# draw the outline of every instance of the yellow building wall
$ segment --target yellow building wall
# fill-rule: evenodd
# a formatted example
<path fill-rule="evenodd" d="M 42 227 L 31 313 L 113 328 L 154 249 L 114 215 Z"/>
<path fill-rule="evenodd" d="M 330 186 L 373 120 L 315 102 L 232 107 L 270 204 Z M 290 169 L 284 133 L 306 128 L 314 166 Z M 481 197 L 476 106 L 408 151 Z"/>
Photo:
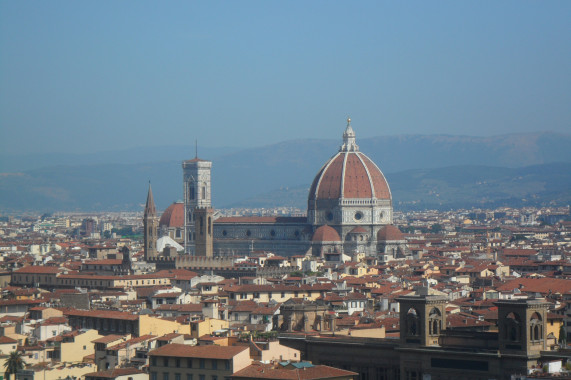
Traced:
<path fill-rule="evenodd" d="M 84 357 L 95 353 L 95 344 L 91 342 L 102 337 L 97 330 L 92 329 L 87 331 L 84 333 L 75 337 L 75 342 L 61 343 L 61 361 L 70 363 L 77 362 L 82 362 Z"/>
<path fill-rule="evenodd" d="M 217 319 L 209 318 L 208 317 L 203 321 L 197 322 L 192 324 L 197 327 L 195 330 L 191 329 L 190 333 L 193 338 L 197 339 L 204 335 L 209 335 L 213 333 L 213 332 L 217 330 L 229 328 L 229 321 Z"/>
<path fill-rule="evenodd" d="M 97 371 L 97 368 L 92 364 L 88 364 L 80 367 L 75 365 L 70 366 L 66 366 L 63 368 L 57 366 L 52 369 L 36 371 L 34 375 L 34 379 L 45 380 L 59 380 L 64 379 L 69 376 L 71 378 L 75 377 L 79 379 L 84 378 L 85 374 Z"/>
<path fill-rule="evenodd" d="M 280 344 L 276 341 L 277 342 L 270 342 L 268 349 L 261 352 L 261 361 L 265 362 L 274 360 L 285 361 L 289 360 L 294 361 L 299 361 L 301 357 L 300 351 Z"/>
<path fill-rule="evenodd" d="M 175 332 L 183 334 L 190 334 L 190 325 L 181 324 L 175 321 L 171 321 L 150 316 L 146 315 L 140 315 L 139 318 L 139 336 L 148 335 L 162 336 L 163 335 Z"/>
<path fill-rule="evenodd" d="M 554 336 L 558 339 L 559 339 L 559 335 L 560 329 L 563 324 L 563 320 L 553 320 L 553 325 L 551 324 L 552 320 L 548 320 L 547 325 L 547 331 L 546 338 L 549 334 L 553 333 Z"/>

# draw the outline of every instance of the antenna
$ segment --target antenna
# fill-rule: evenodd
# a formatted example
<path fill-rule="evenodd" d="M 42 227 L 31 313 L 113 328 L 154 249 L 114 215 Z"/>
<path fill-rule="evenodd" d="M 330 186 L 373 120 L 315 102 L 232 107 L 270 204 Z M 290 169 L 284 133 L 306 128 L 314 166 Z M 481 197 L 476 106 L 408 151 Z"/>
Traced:
<path fill-rule="evenodd" d="M 197 139 L 195 139 L 195 158 L 198 158 L 198 152 L 197 143 Z"/>

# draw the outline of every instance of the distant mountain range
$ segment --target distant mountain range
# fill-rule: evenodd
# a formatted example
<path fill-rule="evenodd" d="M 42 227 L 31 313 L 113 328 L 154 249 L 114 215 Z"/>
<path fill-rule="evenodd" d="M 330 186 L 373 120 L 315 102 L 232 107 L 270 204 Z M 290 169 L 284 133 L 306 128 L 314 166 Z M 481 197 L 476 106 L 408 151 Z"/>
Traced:
<path fill-rule="evenodd" d="M 492 207 L 505 204 L 510 206 L 571 203 L 571 135 L 545 132 L 485 137 L 431 135 L 406 135 L 357 139 L 360 149 L 377 163 L 386 175 L 392 190 L 395 207 L 402 209 L 477 207 Z M 146 147 L 145 148 L 80 155 L 0 155 L 0 210 L 11 211 L 31 210 L 40 211 L 99 211 L 140 210 L 146 197 L 147 182 L 151 180 L 157 205 L 161 210 L 182 197 L 182 178 L 181 161 L 194 157 L 194 146 Z M 340 140 L 293 140 L 261 147 L 245 149 L 229 148 L 203 148 L 199 156 L 213 161 L 213 199 L 215 207 L 271 207 L 284 205 L 305 208 L 307 192 L 313 178 L 321 166 L 337 151 Z"/>
<path fill-rule="evenodd" d="M 408 211 L 413 210 L 436 209 L 444 210 L 475 207 L 492 208 L 503 206 L 513 207 L 566 205 L 571 203 L 571 163 L 553 163 L 519 168 L 504 168 L 466 165 L 432 169 L 415 169 L 386 175 L 391 188 L 394 206 L 398 210 Z M 232 204 L 233 207 L 271 207 L 277 204 L 306 209 L 309 185 L 290 188 L 284 187 Z"/>

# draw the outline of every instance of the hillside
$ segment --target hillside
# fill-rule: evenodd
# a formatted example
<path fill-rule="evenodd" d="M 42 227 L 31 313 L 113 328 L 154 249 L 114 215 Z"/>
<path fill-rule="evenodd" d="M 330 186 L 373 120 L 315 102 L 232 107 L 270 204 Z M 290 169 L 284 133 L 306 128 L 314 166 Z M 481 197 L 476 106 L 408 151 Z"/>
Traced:
<path fill-rule="evenodd" d="M 484 137 L 448 136 L 398 136 L 357 139 L 360 149 L 376 162 L 388 178 L 397 208 L 459 207 L 466 204 L 477 205 L 493 205 L 499 202 L 524 203 L 569 202 L 571 150 L 571 137 L 566 134 L 545 133 Z M 31 166 L 27 169 L 15 169 L 13 155 L 4 166 L 4 172 L 0 174 L 0 210 L 80 210 L 90 211 L 113 210 L 138 210 L 145 199 L 147 182 L 151 180 L 158 207 L 162 209 L 182 197 L 182 181 L 181 160 L 193 157 L 189 155 L 176 160 L 171 157 L 193 151 L 190 147 L 158 147 L 146 156 L 141 151 L 109 152 L 105 155 L 90 155 L 77 157 L 71 161 L 74 165 L 51 165 L 50 157 L 42 157 L 43 161 L 33 161 L 29 156 L 20 163 L 20 167 Z M 322 164 L 337 151 L 339 143 L 334 140 L 294 140 L 262 147 L 240 150 L 232 148 L 211 148 L 204 151 L 213 157 L 204 157 L 212 160 L 213 198 L 216 207 L 239 206 L 264 206 L 295 205 L 304 209 L 309 185 Z M 136 161 L 162 156 L 169 159 L 144 162 Z M 130 156 L 121 163 L 105 162 Z M 92 159 L 94 164 L 84 164 Z"/>

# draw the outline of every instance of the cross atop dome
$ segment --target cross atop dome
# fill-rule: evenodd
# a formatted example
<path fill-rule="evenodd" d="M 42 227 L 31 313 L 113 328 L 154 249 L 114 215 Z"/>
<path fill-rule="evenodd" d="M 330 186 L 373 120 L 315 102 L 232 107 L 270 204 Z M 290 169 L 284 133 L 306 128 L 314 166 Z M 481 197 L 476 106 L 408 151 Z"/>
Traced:
<path fill-rule="evenodd" d="M 355 141 L 355 133 L 351 126 L 351 120 L 349 117 L 347 120 L 347 126 L 345 131 L 343 135 L 343 144 L 340 148 L 340 152 L 360 151 L 359 150 L 359 148 Z"/>

